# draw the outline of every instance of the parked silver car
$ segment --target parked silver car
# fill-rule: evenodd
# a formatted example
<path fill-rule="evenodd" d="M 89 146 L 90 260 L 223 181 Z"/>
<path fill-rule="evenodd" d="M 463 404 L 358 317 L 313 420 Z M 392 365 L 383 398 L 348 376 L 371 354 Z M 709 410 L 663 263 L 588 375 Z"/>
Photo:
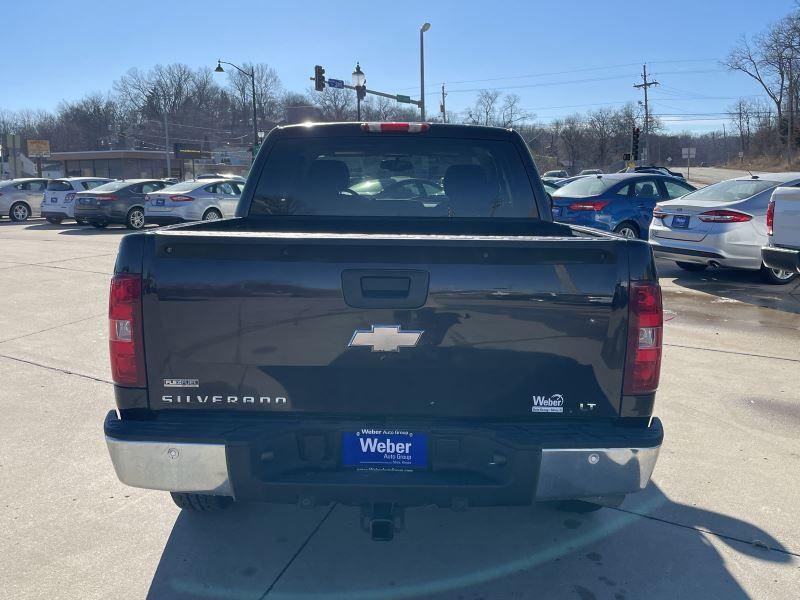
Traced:
<path fill-rule="evenodd" d="M 228 178 L 201 179 L 182 182 L 148 195 L 145 200 L 145 219 L 147 223 L 162 225 L 191 221 L 220 219 L 234 216 L 235 212 L 244 183 Z"/>
<path fill-rule="evenodd" d="M 65 219 L 74 219 L 75 197 L 78 192 L 89 190 L 114 180 L 108 178 L 94 177 L 69 177 L 50 180 L 41 203 L 41 214 L 49 223 L 59 224 Z"/>
<path fill-rule="evenodd" d="M 40 207 L 44 192 L 47 186 L 48 180 L 40 178 L 19 178 L 0 182 L 0 216 L 9 216 L 13 221 L 22 222 L 31 217 L 40 216 Z"/>
<path fill-rule="evenodd" d="M 654 210 L 649 232 L 649 240 L 655 256 L 674 260 L 680 268 L 690 271 L 699 271 L 711 266 L 729 267 L 741 269 L 760 270 L 762 277 L 769 284 L 787 284 L 796 277 L 797 273 L 767 267 L 763 264 L 761 249 L 767 242 L 767 229 L 766 216 L 770 197 L 777 186 L 794 186 L 800 184 L 800 173 L 766 173 L 718 182 L 677 199 L 658 203 Z"/>

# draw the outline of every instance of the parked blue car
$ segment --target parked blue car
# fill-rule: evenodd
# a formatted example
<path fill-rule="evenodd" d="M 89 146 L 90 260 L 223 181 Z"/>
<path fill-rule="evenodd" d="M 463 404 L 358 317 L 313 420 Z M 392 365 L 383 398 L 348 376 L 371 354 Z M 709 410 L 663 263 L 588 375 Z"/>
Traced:
<path fill-rule="evenodd" d="M 625 237 L 646 239 L 654 208 L 657 202 L 677 198 L 697 189 L 680 178 L 656 174 L 626 173 L 614 173 L 581 177 L 552 192 L 553 218 L 557 221 L 577 225 L 581 225 L 618 233 Z"/>

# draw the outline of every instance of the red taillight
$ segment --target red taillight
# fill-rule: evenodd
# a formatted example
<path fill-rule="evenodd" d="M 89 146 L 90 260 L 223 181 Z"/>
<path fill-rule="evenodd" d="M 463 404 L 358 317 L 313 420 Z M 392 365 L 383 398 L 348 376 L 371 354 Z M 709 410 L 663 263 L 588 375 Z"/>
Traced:
<path fill-rule="evenodd" d="M 169 197 L 170 200 L 176 202 L 190 202 L 194 200 L 194 198 L 189 196 L 181 195 L 173 195 Z"/>
<path fill-rule="evenodd" d="M 385 133 L 389 132 L 400 133 L 419 133 L 428 131 L 430 128 L 430 123 L 392 122 L 370 122 L 361 124 L 362 131 L 369 132 Z"/>
<path fill-rule="evenodd" d="M 766 217 L 767 235 L 773 236 L 774 221 L 775 205 L 775 201 L 772 197 L 769 202 Z"/>
<path fill-rule="evenodd" d="M 657 389 L 659 383 L 663 326 L 663 316 L 661 290 L 657 283 L 644 283 L 632 282 L 629 289 L 629 306 L 628 343 L 624 376 L 623 393 L 627 395 L 634 395 L 652 393 Z"/>
<path fill-rule="evenodd" d="M 728 210 L 712 210 L 700 214 L 698 217 L 702 222 L 719 222 L 723 223 L 742 222 L 750 221 L 753 217 L 748 214 L 736 211 Z"/>
<path fill-rule="evenodd" d="M 104 195 L 99 195 L 98 194 L 97 199 L 101 201 L 115 201 L 119 199 L 119 197 L 115 195 L 111 194 L 102 194 Z"/>
<path fill-rule="evenodd" d="M 72 202 L 75 197 L 75 193 L 67 193 L 65 197 L 65 202 Z"/>
<path fill-rule="evenodd" d="M 656 207 L 653 211 L 653 218 L 656 219 L 662 220 L 667 217 L 667 213 L 664 212 L 658 207 Z"/>
<path fill-rule="evenodd" d="M 117 274 L 112 277 L 109 301 L 109 343 L 112 377 L 115 384 L 130 387 L 145 387 L 144 359 L 141 320 L 141 299 L 142 283 L 140 275 L 126 274 Z"/>
<path fill-rule="evenodd" d="M 593 211 L 597 212 L 601 210 L 608 205 L 610 201 L 577 201 L 570 204 L 568 208 L 572 211 Z"/>

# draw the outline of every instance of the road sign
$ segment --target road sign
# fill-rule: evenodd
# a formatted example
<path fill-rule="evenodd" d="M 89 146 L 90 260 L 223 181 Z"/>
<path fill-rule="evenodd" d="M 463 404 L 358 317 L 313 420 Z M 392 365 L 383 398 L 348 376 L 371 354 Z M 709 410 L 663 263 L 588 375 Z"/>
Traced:
<path fill-rule="evenodd" d="M 27 142 L 28 157 L 33 158 L 33 157 L 40 158 L 50 158 L 50 145 L 48 140 L 38 140 L 28 139 Z"/>
<path fill-rule="evenodd" d="M 744 155 L 744 152 L 743 151 L 739 151 L 738 154 L 738 155 L 741 159 Z"/>
<path fill-rule="evenodd" d="M 407 95 L 397 94 L 396 97 L 396 101 L 400 103 L 411 103 L 413 102 L 411 98 Z"/>
<path fill-rule="evenodd" d="M 333 79 L 328 78 L 330 79 L 327 79 L 327 85 L 332 88 L 344 89 L 344 85 L 345 85 L 343 80 Z"/>
<path fill-rule="evenodd" d="M 174 157 L 180 159 L 188 159 L 192 160 L 197 159 L 205 159 L 211 157 L 211 153 L 207 150 L 203 150 L 200 144 L 190 143 L 174 143 Z"/>
<path fill-rule="evenodd" d="M 682 158 L 685 159 L 691 159 L 696 157 L 696 148 L 694 147 L 686 147 L 682 148 Z"/>

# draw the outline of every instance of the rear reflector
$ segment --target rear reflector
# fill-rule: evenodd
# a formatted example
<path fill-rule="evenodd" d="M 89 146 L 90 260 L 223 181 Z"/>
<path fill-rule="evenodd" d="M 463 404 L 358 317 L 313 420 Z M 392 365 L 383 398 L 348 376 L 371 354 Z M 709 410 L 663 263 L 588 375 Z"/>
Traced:
<path fill-rule="evenodd" d="M 659 383 L 662 346 L 663 320 L 662 299 L 660 286 L 653 282 L 644 283 L 632 282 L 629 289 L 629 309 L 628 340 L 623 389 L 624 395 L 633 395 L 654 393 Z"/>
<path fill-rule="evenodd" d="M 419 133 L 428 131 L 430 128 L 430 123 L 392 122 L 368 122 L 361 125 L 362 131 L 377 133 L 385 133 L 389 132 L 398 133 Z"/>
<path fill-rule="evenodd" d="M 728 210 L 712 210 L 700 214 L 698 217 L 702 222 L 720 222 L 725 223 L 750 221 L 753 217 L 748 214 L 736 211 Z"/>
<path fill-rule="evenodd" d="M 572 211 L 593 211 L 597 212 L 601 210 L 608 205 L 610 201 L 577 201 L 570 204 L 568 208 Z"/>
<path fill-rule="evenodd" d="M 109 301 L 109 344 L 112 379 L 116 385 L 131 387 L 145 387 L 144 357 L 141 318 L 141 299 L 142 283 L 140 275 L 126 274 L 117 274 L 112 277 Z"/>
<path fill-rule="evenodd" d="M 775 205 L 775 201 L 772 197 L 769 202 L 766 217 L 767 235 L 773 236 L 774 221 Z"/>

